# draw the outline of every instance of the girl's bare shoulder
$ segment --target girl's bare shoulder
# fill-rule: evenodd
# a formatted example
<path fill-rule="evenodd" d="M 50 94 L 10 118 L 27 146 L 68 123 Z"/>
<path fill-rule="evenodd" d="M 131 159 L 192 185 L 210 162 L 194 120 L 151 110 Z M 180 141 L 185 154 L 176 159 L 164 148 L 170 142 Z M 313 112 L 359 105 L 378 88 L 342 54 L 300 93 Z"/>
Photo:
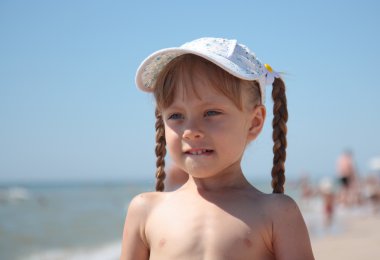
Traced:
<path fill-rule="evenodd" d="M 278 209 L 278 207 L 281 207 L 283 210 L 283 207 L 296 206 L 296 203 L 293 198 L 292 199 L 289 195 L 276 193 L 272 193 L 270 194 L 264 194 L 263 197 L 266 201 L 268 203 L 273 206 L 277 206 L 274 208 Z"/>
<path fill-rule="evenodd" d="M 149 216 L 152 211 L 163 199 L 166 195 L 166 193 L 160 192 L 147 192 L 136 195 L 131 201 L 128 208 L 127 215 L 125 221 L 123 234 L 122 247 L 121 259 L 149 259 L 149 252 L 150 248 L 149 241 L 145 232 L 146 228 L 146 223 Z"/>
<path fill-rule="evenodd" d="M 296 201 L 289 196 L 284 194 L 265 194 L 262 198 L 265 202 L 267 212 L 269 212 L 271 217 L 273 233 L 273 246 L 278 259 L 305 259 L 309 260 L 314 259 L 311 247 L 310 240 L 305 222 Z M 290 236 L 293 239 L 289 239 Z"/>
<path fill-rule="evenodd" d="M 164 197 L 166 193 L 158 192 L 146 192 L 137 195 L 130 201 L 127 212 L 124 229 L 124 236 L 129 235 L 128 237 L 125 237 L 123 241 L 127 241 L 131 240 L 135 242 L 140 240 L 144 246 L 148 249 L 148 244 L 145 235 L 145 228 L 146 222 L 149 216 L 152 211 L 160 202 Z M 132 247 L 136 247 L 134 244 Z"/>
<path fill-rule="evenodd" d="M 294 214 L 299 215 L 300 211 L 296 202 L 289 196 L 285 194 L 269 194 L 261 193 L 258 197 L 257 195 L 257 200 L 266 212 L 270 213 L 274 221 L 276 218 L 280 218 L 280 219 L 284 217 L 284 215 Z"/>
<path fill-rule="evenodd" d="M 128 211 L 132 211 L 137 213 L 137 212 L 144 215 L 147 214 L 167 196 L 167 193 L 163 192 L 145 192 L 137 195 L 132 199 L 129 205 Z"/>

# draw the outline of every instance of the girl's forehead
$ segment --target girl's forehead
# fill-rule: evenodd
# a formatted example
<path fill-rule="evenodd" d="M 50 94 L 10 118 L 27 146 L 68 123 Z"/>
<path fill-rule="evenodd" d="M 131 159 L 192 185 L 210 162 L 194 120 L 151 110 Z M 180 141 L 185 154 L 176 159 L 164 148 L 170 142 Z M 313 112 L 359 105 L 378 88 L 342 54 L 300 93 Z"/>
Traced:
<path fill-rule="evenodd" d="M 189 95 L 195 95 L 199 97 L 201 93 L 222 94 L 218 90 L 218 85 L 224 84 L 222 75 L 215 69 L 215 66 L 211 66 L 202 62 L 196 62 L 191 64 L 183 64 L 183 69 L 176 72 L 179 73 L 175 76 L 177 77 L 175 89 L 175 94 L 184 96 Z"/>
<path fill-rule="evenodd" d="M 190 75 L 186 77 L 179 81 L 175 89 L 174 100 L 184 100 L 194 98 L 196 98 L 203 101 L 224 100 L 227 98 L 215 85 L 216 84 L 215 80 L 211 80 L 210 77 L 202 73 L 200 74 L 193 74 L 192 78 Z"/>

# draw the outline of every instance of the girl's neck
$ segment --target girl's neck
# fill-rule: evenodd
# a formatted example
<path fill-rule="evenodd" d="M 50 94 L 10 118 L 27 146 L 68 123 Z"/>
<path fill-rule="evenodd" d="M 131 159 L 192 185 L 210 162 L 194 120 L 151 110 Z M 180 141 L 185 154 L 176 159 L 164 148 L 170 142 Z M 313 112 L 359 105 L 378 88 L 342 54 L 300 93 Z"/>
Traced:
<path fill-rule="evenodd" d="M 240 168 L 240 171 L 221 174 L 212 177 L 206 178 L 198 178 L 194 177 L 189 174 L 189 178 L 187 182 L 184 186 L 184 188 L 196 189 L 198 191 L 213 192 L 233 190 L 240 190 L 245 189 L 251 187 L 250 183 L 248 182 Z"/>

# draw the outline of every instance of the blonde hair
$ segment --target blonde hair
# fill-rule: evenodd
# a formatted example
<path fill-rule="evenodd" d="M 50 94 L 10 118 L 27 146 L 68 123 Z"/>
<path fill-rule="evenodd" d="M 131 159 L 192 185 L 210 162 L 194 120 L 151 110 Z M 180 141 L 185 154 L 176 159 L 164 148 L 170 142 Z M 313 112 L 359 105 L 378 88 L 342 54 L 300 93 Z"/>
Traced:
<path fill-rule="evenodd" d="M 190 54 L 186 54 L 173 59 L 160 73 L 157 78 L 154 88 L 154 95 L 156 102 L 156 144 L 155 151 L 157 159 L 156 162 L 156 191 L 163 191 L 164 187 L 165 171 L 164 172 L 166 149 L 165 131 L 163 120 L 160 111 L 170 106 L 174 100 L 175 95 L 179 85 L 186 86 L 188 88 L 179 88 L 183 91 L 193 91 L 196 96 L 199 97 L 196 89 L 188 86 L 194 86 L 193 82 L 194 70 L 199 66 L 204 66 L 208 68 L 207 80 L 209 84 L 232 101 L 241 111 L 243 107 L 242 94 L 243 90 L 248 91 L 251 104 L 261 104 L 261 97 L 260 88 L 258 82 L 242 80 L 230 74 L 211 62 L 198 56 Z M 286 124 L 288 117 L 284 83 L 281 79 L 276 78 L 273 85 L 272 97 L 274 101 L 274 106 L 273 110 L 274 116 L 272 124 L 273 126 L 273 136 L 274 144 L 273 149 L 274 155 L 272 173 L 272 181 L 273 193 L 284 193 L 285 174 L 286 145 L 287 147 L 286 135 L 287 129 Z"/>

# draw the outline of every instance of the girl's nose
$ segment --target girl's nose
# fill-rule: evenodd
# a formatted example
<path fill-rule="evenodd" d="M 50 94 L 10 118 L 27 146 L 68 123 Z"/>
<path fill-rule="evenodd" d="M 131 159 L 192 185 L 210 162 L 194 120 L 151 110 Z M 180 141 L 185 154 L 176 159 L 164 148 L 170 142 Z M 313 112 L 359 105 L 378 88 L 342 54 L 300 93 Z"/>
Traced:
<path fill-rule="evenodd" d="M 186 139 L 191 140 L 203 138 L 204 136 L 203 132 L 199 131 L 201 130 L 191 129 L 186 129 L 183 133 L 183 138 Z"/>

